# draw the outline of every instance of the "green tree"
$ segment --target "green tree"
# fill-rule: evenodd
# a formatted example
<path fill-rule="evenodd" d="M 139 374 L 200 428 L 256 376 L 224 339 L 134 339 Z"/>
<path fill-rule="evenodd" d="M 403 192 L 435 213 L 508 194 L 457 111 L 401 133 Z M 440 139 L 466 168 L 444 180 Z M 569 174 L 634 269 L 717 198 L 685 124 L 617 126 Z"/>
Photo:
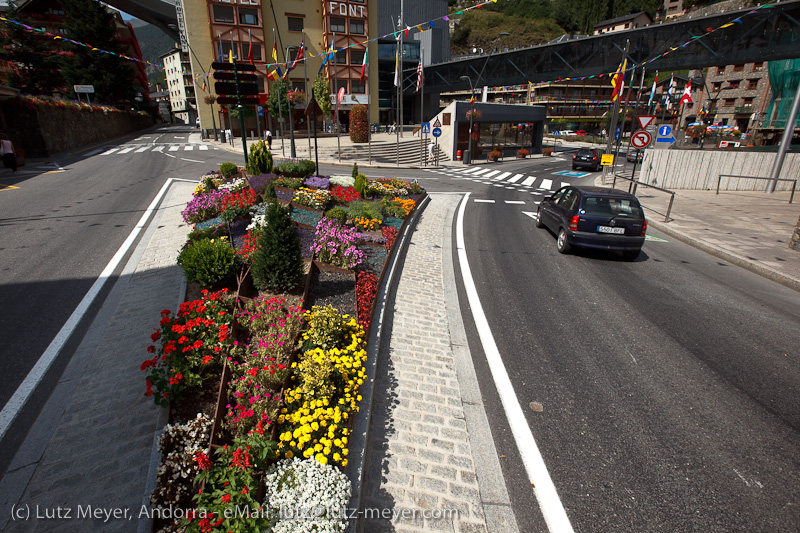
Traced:
<path fill-rule="evenodd" d="M 56 91 L 64 91 L 64 79 L 61 73 L 61 63 L 57 45 L 54 40 L 38 32 L 27 30 L 22 24 L 31 26 L 36 24 L 24 17 L 15 9 L 6 14 L 6 20 L 0 21 L 0 61 L 9 66 L 4 73 L 3 84 L 19 89 L 24 94 L 50 94 Z M 10 21 L 15 19 L 20 25 Z"/>
<path fill-rule="evenodd" d="M 106 103 L 118 103 L 132 100 L 136 94 L 134 82 L 135 71 L 127 61 L 115 55 L 124 53 L 124 48 L 117 38 L 114 19 L 100 2 L 93 0 L 63 0 L 62 5 L 65 13 L 64 20 L 64 29 L 68 38 L 78 42 L 89 43 L 101 50 L 114 53 L 100 53 L 85 47 L 65 42 L 65 48 L 72 53 L 63 59 L 63 73 L 67 86 L 78 84 L 94 85 L 95 91 L 93 99 Z"/>
<path fill-rule="evenodd" d="M 313 94 L 316 101 L 322 111 L 324 117 L 331 113 L 332 107 L 330 95 L 331 95 L 329 79 L 323 75 L 318 75 L 314 81 L 313 86 Z"/>
<path fill-rule="evenodd" d="M 268 107 L 269 113 L 275 118 L 283 117 L 286 120 L 289 116 L 289 102 L 287 98 L 289 88 L 288 83 L 284 80 L 278 80 L 273 83 L 270 92 L 269 90 Z M 280 110 L 279 107 L 279 101 L 280 103 Z"/>

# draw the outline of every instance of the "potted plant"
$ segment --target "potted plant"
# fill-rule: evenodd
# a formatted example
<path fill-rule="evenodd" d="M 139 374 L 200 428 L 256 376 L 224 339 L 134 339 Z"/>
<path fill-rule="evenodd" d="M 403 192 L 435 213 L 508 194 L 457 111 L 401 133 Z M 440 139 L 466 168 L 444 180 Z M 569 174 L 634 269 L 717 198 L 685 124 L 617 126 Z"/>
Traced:
<path fill-rule="evenodd" d="M 553 148 L 543 148 L 542 150 L 542 154 L 545 156 L 552 156 L 553 152 Z"/>
<path fill-rule="evenodd" d="M 466 112 L 466 118 L 467 120 L 471 119 L 476 120 L 481 118 L 482 114 L 480 110 L 475 109 L 471 109 Z"/>
<path fill-rule="evenodd" d="M 524 148 L 520 148 L 517 152 L 517 158 L 525 158 L 529 155 L 529 151 L 528 150 Z"/>
<path fill-rule="evenodd" d="M 491 161 L 496 162 L 500 158 L 502 154 L 499 150 L 495 149 L 491 151 L 490 151 L 488 155 L 488 160 Z"/>

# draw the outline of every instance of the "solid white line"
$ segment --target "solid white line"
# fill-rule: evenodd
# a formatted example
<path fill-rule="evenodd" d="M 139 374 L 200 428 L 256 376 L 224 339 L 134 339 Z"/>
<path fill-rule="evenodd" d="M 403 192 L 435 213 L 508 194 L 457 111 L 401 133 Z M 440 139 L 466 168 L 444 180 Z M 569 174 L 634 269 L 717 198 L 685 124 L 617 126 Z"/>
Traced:
<path fill-rule="evenodd" d="M 516 200 L 506 200 L 505 203 L 508 204 L 525 204 L 525 202 L 524 201 Z"/>
<path fill-rule="evenodd" d="M 507 180 L 510 183 L 515 183 L 519 181 L 523 176 L 523 174 L 516 174 L 514 177 Z"/>
<path fill-rule="evenodd" d="M 146 210 L 133 230 L 110 261 L 47 348 L 0 412 L 0 441 L 4 436 L 6 432 L 55 359 L 98 295 L 132 245 L 174 180 L 170 178 L 164 184 L 159 192 Z"/>
<path fill-rule="evenodd" d="M 537 178 L 535 176 L 531 176 L 527 178 L 522 182 L 522 185 L 527 186 L 529 186 L 533 184 Z"/>
<path fill-rule="evenodd" d="M 193 162 L 202 163 L 205 161 L 194 160 L 186 158 L 181 158 L 181 160 L 189 162 Z"/>
<path fill-rule="evenodd" d="M 551 479 L 518 400 L 494 339 L 480 301 L 468 262 L 464 240 L 464 214 L 470 193 L 466 193 L 459 207 L 456 232 L 458 257 L 465 290 L 479 336 L 493 379 L 530 482 L 534 490 L 549 531 L 562 533 L 572 533 L 573 529 Z"/>
<path fill-rule="evenodd" d="M 495 200 L 483 199 L 474 199 L 474 202 L 479 203 L 495 203 Z"/>

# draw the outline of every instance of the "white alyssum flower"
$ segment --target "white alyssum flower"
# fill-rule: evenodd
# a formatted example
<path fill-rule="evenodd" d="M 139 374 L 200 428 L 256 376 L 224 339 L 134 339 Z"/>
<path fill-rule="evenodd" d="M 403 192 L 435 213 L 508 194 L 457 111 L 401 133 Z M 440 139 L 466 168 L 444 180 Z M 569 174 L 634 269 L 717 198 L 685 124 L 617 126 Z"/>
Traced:
<path fill-rule="evenodd" d="M 241 190 L 248 186 L 247 182 L 245 178 L 237 178 L 229 182 L 221 183 L 218 187 L 218 189 L 223 191 L 232 192 L 240 191 Z"/>
<path fill-rule="evenodd" d="M 274 533 L 342 533 L 348 525 L 344 509 L 350 498 L 351 488 L 350 483 L 346 476 L 334 466 L 321 464 L 313 458 L 302 460 L 295 458 L 279 461 L 269 469 L 265 477 L 266 493 L 265 503 L 279 519 L 272 529 Z"/>
<path fill-rule="evenodd" d="M 346 188 L 354 185 L 355 180 L 352 176 L 340 175 L 334 175 L 330 177 L 330 186 L 337 185 Z"/>
<path fill-rule="evenodd" d="M 266 211 L 269 205 L 269 202 L 263 202 L 252 206 L 249 211 L 252 217 L 250 224 L 246 228 L 248 231 L 259 227 L 266 227 Z"/>

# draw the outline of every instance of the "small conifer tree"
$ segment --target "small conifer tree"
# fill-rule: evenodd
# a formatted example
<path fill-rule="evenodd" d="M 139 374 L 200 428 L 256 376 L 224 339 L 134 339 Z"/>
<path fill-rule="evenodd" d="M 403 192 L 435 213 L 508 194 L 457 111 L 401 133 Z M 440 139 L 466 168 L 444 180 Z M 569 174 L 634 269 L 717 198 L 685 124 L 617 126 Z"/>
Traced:
<path fill-rule="evenodd" d="M 254 253 L 251 270 L 254 283 L 257 288 L 275 292 L 283 292 L 292 290 L 299 284 L 302 273 L 302 260 L 300 242 L 298 236 L 293 230 L 290 216 L 284 207 L 276 202 L 270 204 L 266 212 L 266 226 L 259 240 L 259 249 Z"/>

